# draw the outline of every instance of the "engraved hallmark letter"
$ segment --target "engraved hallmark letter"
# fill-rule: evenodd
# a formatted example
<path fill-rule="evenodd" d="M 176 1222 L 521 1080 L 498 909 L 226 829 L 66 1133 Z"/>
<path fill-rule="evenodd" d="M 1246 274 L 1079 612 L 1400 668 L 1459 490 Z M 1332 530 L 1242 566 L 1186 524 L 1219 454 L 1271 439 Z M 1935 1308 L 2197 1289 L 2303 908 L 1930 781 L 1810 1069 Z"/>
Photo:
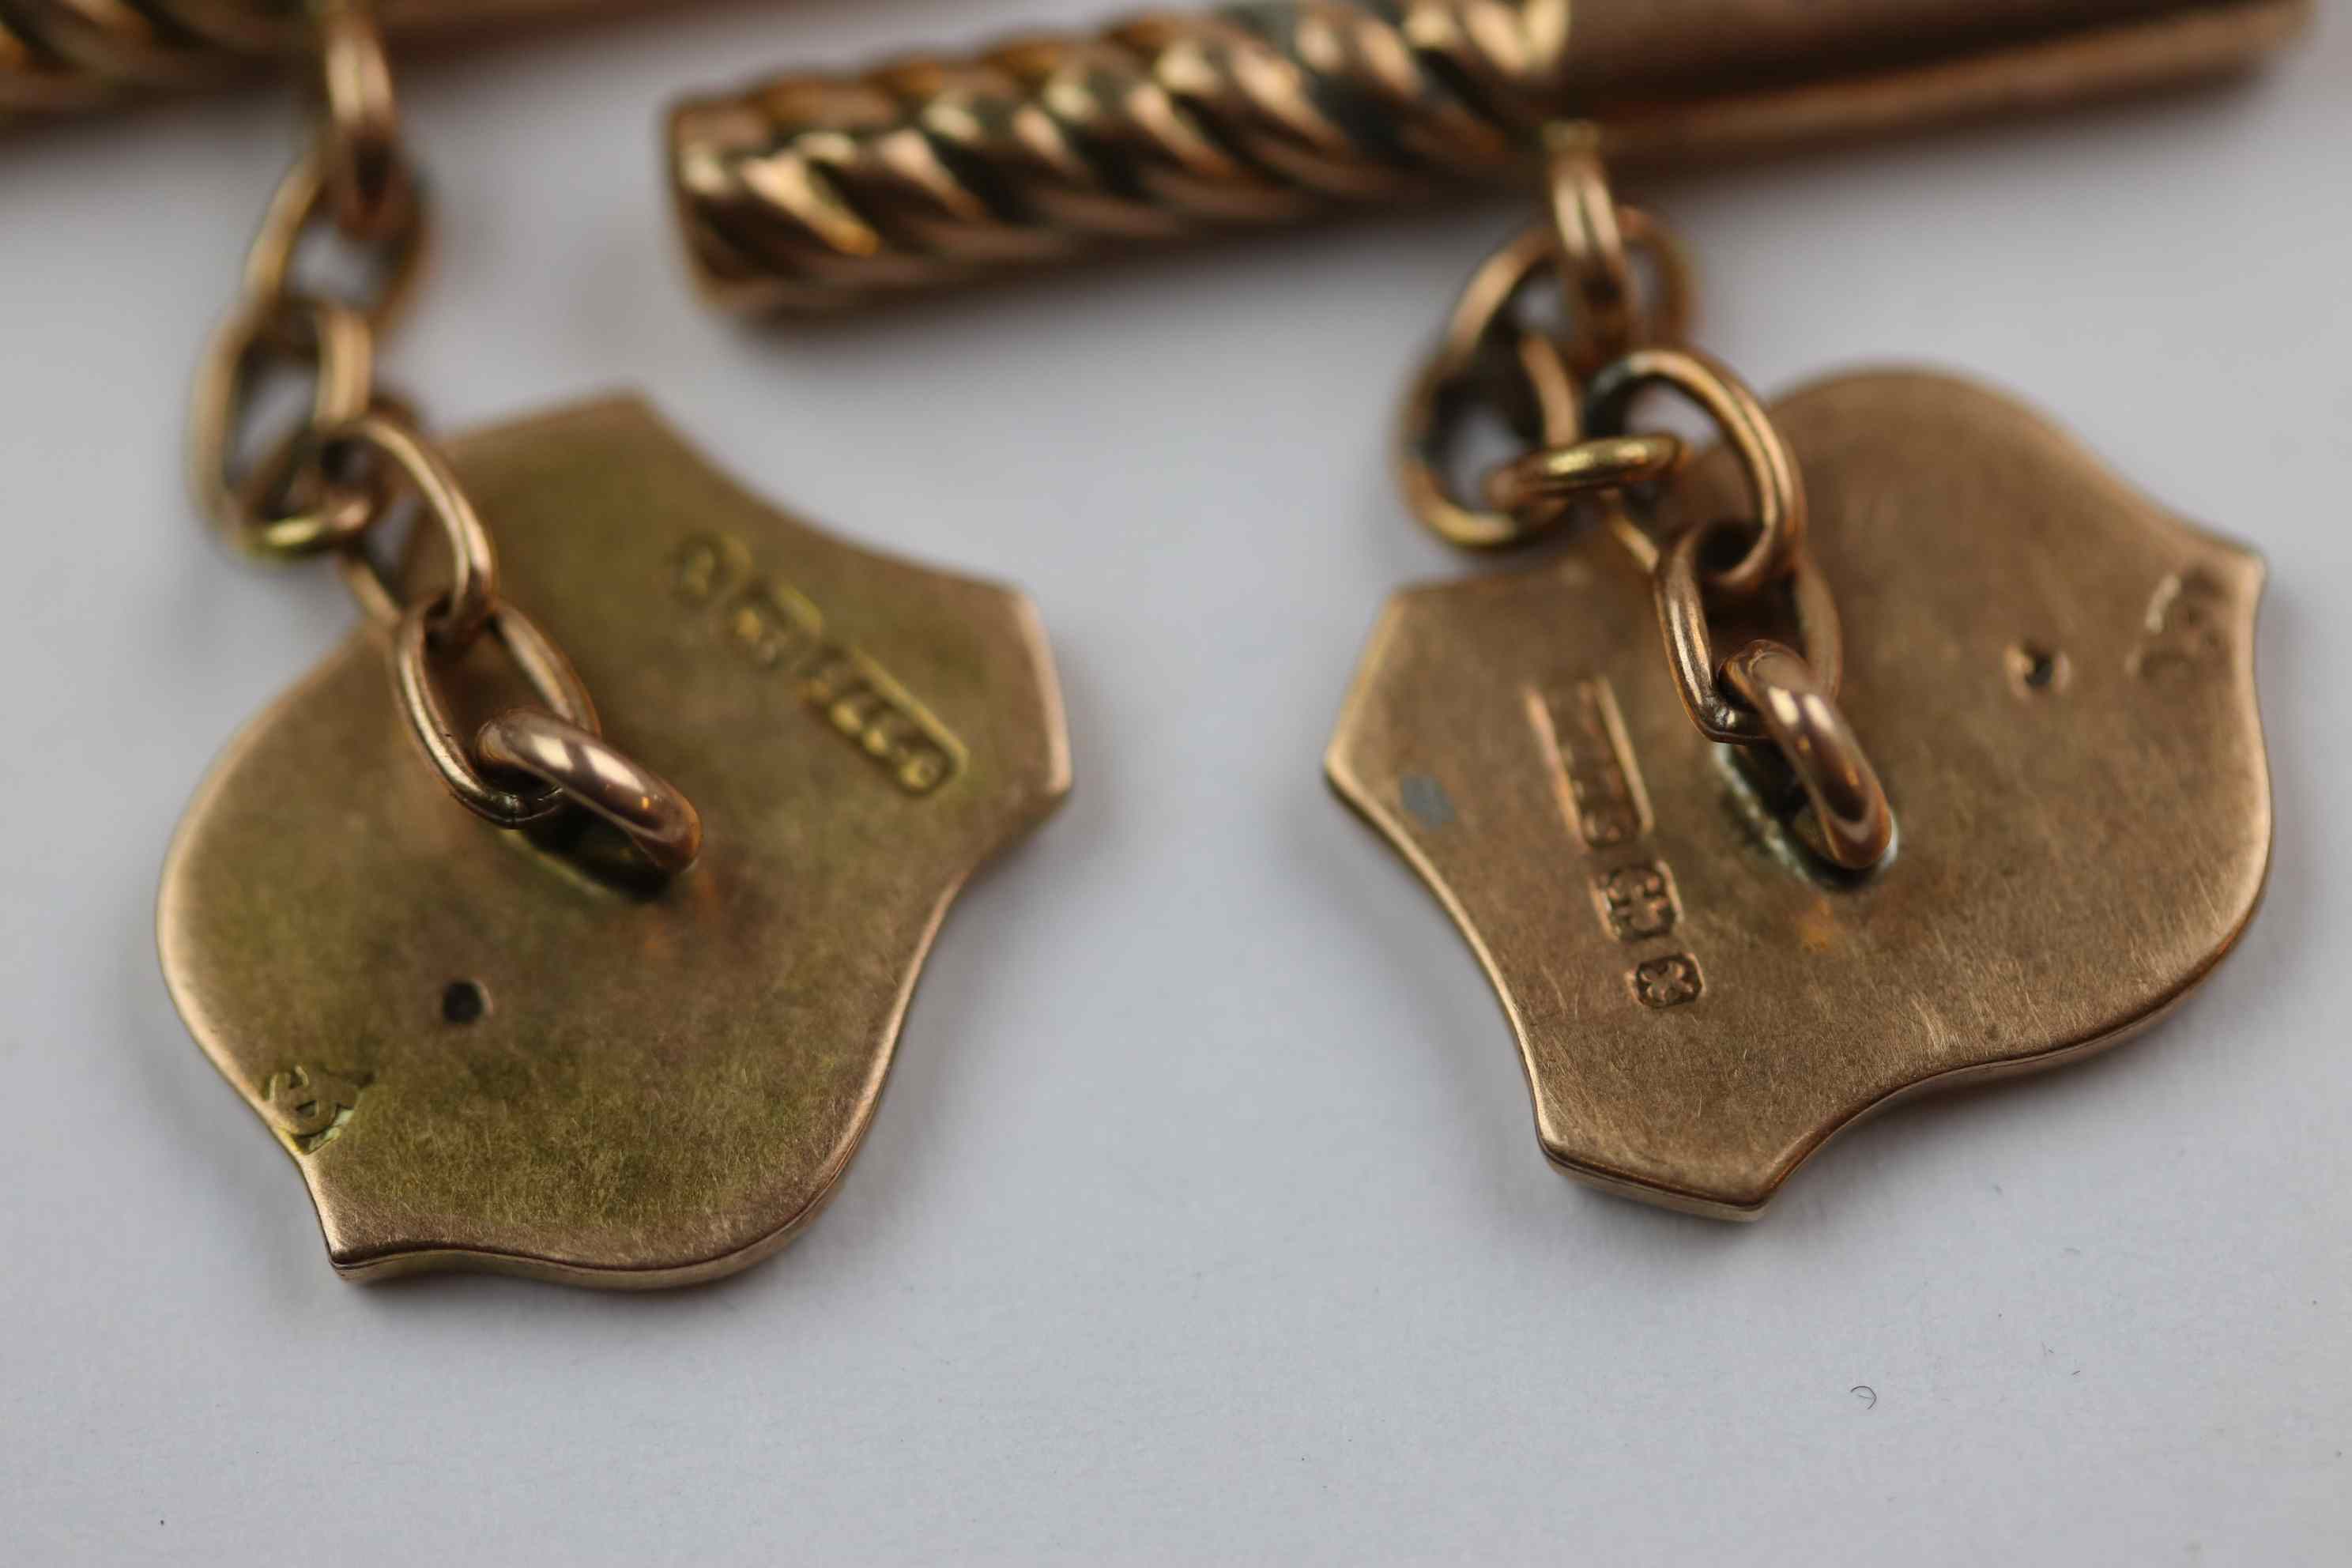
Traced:
<path fill-rule="evenodd" d="M 938 719 L 873 659 L 829 636 L 824 613 L 803 594 L 777 577 L 752 574 L 749 546 L 734 537 L 702 533 L 688 538 L 672 556 L 672 584 L 678 602 L 693 609 L 717 609 L 722 635 L 757 669 L 780 671 L 795 683 L 803 701 L 827 725 L 874 761 L 901 791 L 915 797 L 926 796 L 951 778 L 962 764 L 963 747 Z"/>
<path fill-rule="evenodd" d="M 1665 935 L 1674 930 L 1679 914 L 1669 874 L 1663 861 L 1626 866 L 1595 876 L 1592 885 L 1596 904 L 1611 931 L 1618 941 L 1629 942 Z"/>
<path fill-rule="evenodd" d="M 301 1154 L 312 1153 L 337 1136 L 351 1119 L 366 1081 L 363 1078 L 299 1065 L 271 1075 L 265 1083 L 262 1097 L 271 1122 L 287 1142 Z"/>
<path fill-rule="evenodd" d="M 1676 953 L 1642 963 L 1628 976 L 1636 998 L 1646 1007 L 1664 1010 L 1688 1003 L 1699 997 L 1705 985 L 1695 958 L 1685 953 Z"/>
<path fill-rule="evenodd" d="M 2128 657 L 2127 672 L 2143 679 L 2190 675 L 2200 669 L 2221 668 L 2230 651 L 2227 628 L 2231 606 L 2227 590 L 2210 573 L 2193 568 L 2187 572 L 2168 574 L 2158 585 L 2145 616 L 2146 637 Z"/>
<path fill-rule="evenodd" d="M 1530 719 L 1558 770 L 1566 811 L 1574 830 L 1588 849 L 1600 850 L 1625 847 L 1649 831 L 1650 813 L 1645 789 L 1634 766 L 1614 693 L 1605 678 L 1578 680 L 1570 692 L 1549 696 L 1532 689 L 1527 694 Z"/>

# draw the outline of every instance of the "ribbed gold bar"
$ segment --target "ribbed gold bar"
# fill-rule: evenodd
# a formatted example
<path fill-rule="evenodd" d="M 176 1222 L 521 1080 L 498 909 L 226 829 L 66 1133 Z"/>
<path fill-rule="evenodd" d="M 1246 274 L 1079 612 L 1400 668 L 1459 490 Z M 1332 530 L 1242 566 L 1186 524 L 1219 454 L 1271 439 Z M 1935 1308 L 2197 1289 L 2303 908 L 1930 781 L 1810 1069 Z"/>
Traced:
<path fill-rule="evenodd" d="M 307 43 L 306 0 L 0 0 L 0 122 L 95 110 L 161 91 L 187 89 L 249 78 Z M 646 8 L 648 0 L 380 0 L 377 7 L 387 33 L 395 37 L 457 39 L 566 16 Z"/>
<path fill-rule="evenodd" d="M 669 121 L 672 184 L 698 282 L 721 306 L 752 311 L 835 310 L 1127 248 L 1420 197 L 1518 174 L 1541 121 L 1565 113 L 1601 121 L 1613 161 L 1700 160 L 2139 90 L 2241 68 L 2285 44 L 2308 18 L 2307 0 L 1281 0 L 1205 11 L 1153 13 L 1087 33 L 1019 37 L 964 58 L 909 57 L 852 74 L 788 73 L 739 92 L 683 102 Z"/>

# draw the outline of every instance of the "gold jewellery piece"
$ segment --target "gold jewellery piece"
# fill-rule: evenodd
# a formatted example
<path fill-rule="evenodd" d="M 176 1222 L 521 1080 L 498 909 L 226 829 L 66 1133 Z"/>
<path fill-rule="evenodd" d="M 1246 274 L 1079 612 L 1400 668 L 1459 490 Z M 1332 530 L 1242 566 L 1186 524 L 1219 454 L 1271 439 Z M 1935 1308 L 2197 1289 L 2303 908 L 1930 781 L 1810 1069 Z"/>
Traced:
<path fill-rule="evenodd" d="M 7 0 L 0 5 L 0 123 L 95 111 L 153 96 L 254 80 L 282 66 L 308 72 L 314 39 L 311 0 Z M 499 32 L 570 16 L 614 15 L 649 9 L 648 0 L 382 0 L 373 8 L 385 32 L 396 40 L 428 39 L 442 51 Z"/>
<path fill-rule="evenodd" d="M 667 132 L 671 183 L 698 284 L 716 304 L 747 311 L 828 310 L 1127 251 L 1526 178 L 1543 123 L 1569 115 L 1599 122 L 1612 163 L 1709 163 L 1789 146 L 2137 92 L 2242 68 L 2285 45 L 2309 19 L 2310 0 L 2053 0 L 2032 6 L 1970 0 L 1267 0 L 1213 10 L 1150 12 L 1090 33 L 1024 36 L 968 56 L 909 55 L 854 74 L 802 70 L 677 107 Z"/>
<path fill-rule="evenodd" d="M 2231 950 L 2256 909 L 2269 865 L 2273 809 L 2252 664 L 2259 559 L 2156 508 L 2024 406 L 1965 382 L 1916 371 L 1837 375 L 1767 404 L 1685 338 L 1695 308 L 1689 264 L 1664 225 L 1612 195 L 1596 126 L 1562 122 L 1545 133 L 1547 213 L 1475 271 L 1405 399 L 1396 464 L 1409 510 L 1437 535 L 1466 550 L 1545 549 L 1538 565 L 1401 592 L 1378 623 L 1326 759 L 1331 784 L 1430 884 L 1488 973 L 1519 1042 L 1544 1152 L 1563 1171 L 1633 1196 L 1717 1217 L 1750 1219 L 1832 1132 L 1910 1092 L 2047 1068 L 2114 1044 L 2163 1016 Z M 1481 414 L 1514 431 L 1527 449 L 1472 485 L 1456 482 L 1461 433 Z M 1722 438 L 1703 456 L 1634 416 L 1650 396 L 1685 399 Z M 1538 291 L 1560 296 L 1549 321 L 1529 307 Z"/>
<path fill-rule="evenodd" d="M 631 398 L 613 398 L 443 443 L 376 383 L 376 342 L 410 301 L 428 248 L 426 189 L 405 154 L 378 30 L 358 0 L 318 0 L 317 133 L 271 202 L 245 270 L 245 293 L 199 373 L 189 440 L 194 494 L 231 539 L 258 556 L 331 558 L 366 612 L 352 637 L 238 738 L 202 789 L 172 846 L 159 900 L 160 952 L 171 993 L 202 1047 L 294 1158 L 313 1196 L 334 1267 L 358 1279 L 459 1266 L 627 1289 L 691 1282 L 738 1269 L 781 1247 L 829 1197 L 870 1123 L 919 970 L 950 900 L 975 867 L 1051 814 L 1069 783 L 1055 674 L 1032 610 L 1017 594 L 864 552 L 746 495 Z M 338 297 L 298 281 L 298 249 L 344 245 L 367 291 Z M 303 416 L 274 437 L 257 429 L 257 389 L 271 375 L 308 377 Z M 405 561 L 387 569 L 371 544 L 411 519 Z"/>

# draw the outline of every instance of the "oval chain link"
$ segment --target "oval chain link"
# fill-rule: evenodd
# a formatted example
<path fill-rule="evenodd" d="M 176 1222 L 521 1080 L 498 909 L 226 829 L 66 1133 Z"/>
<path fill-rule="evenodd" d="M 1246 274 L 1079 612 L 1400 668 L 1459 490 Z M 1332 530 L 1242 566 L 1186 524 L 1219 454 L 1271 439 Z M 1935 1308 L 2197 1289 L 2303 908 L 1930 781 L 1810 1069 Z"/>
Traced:
<path fill-rule="evenodd" d="M 441 688 L 436 666 L 455 661 L 433 648 L 430 627 L 446 599 L 412 605 L 404 614 L 394 637 L 394 675 L 404 714 L 423 750 L 455 797 L 469 810 L 501 827 L 518 828 L 550 816 L 565 804 L 560 785 L 540 780 L 528 791 L 507 791 L 490 781 L 476 764 L 472 748 L 463 740 Z M 599 719 L 585 686 L 561 649 L 516 605 L 501 602 L 493 608 L 485 627 L 530 684 L 543 707 L 571 725 L 592 735 L 601 733 Z"/>
<path fill-rule="evenodd" d="M 499 605 L 498 563 L 491 539 L 452 468 L 406 416 L 381 406 L 316 433 L 320 463 L 331 465 L 346 457 L 387 464 L 394 485 L 415 494 L 421 510 L 440 530 L 451 557 L 448 586 L 433 604 L 424 622 L 436 650 L 461 654 L 487 630 Z M 390 585 L 378 581 L 386 600 L 397 601 Z M 373 613 L 374 595 L 362 593 L 362 597 Z"/>
<path fill-rule="evenodd" d="M 1809 511 L 1801 479 L 1793 458 L 1760 400 L 1728 368 L 1712 357 L 1690 349 L 1645 348 L 1631 351 L 1610 363 L 1591 381 L 1584 401 L 1586 427 L 1596 444 L 1622 437 L 1633 402 L 1645 388 L 1670 388 L 1685 395 L 1707 416 L 1739 460 L 1754 510 L 1754 537 L 1734 564 L 1706 573 L 1707 585 L 1729 599 L 1751 598 L 1793 574 L 1801 556 Z M 1622 485 L 1616 485 L 1611 504 L 1622 505 Z"/>
<path fill-rule="evenodd" d="M 1577 121 L 1546 128 L 1547 221 L 1517 235 L 1479 266 L 1460 296 L 1433 353 L 1412 380 L 1400 426 L 1397 468 L 1408 505 L 1418 520 L 1454 545 L 1481 550 L 1528 544 L 1585 515 L 1604 521 L 1653 580 L 1665 654 L 1679 696 L 1696 727 L 1717 742 L 1777 747 L 1804 786 L 1815 821 L 1809 840 L 1839 867 L 1866 869 L 1893 845 L 1893 818 L 1883 788 L 1836 703 L 1844 658 L 1834 598 L 1806 551 L 1808 510 L 1801 470 L 1764 405 L 1726 365 L 1683 344 L 1692 310 L 1691 270 L 1681 247 L 1660 223 L 1612 197 L 1595 126 Z M 1676 391 L 1706 414 L 1740 465 L 1751 513 L 1745 519 L 1714 519 L 1662 540 L 1649 519 L 1648 494 L 1689 460 L 1687 446 L 1671 432 L 1632 429 L 1633 403 L 1650 390 Z M 1458 500 L 1443 473 L 1472 414 L 1496 414 L 1531 449 L 1486 475 L 1482 507 Z M 1717 606 L 1777 622 L 1795 646 L 1760 635 L 1718 663 L 1710 616 Z M 1529 281 L 1547 270 L 1558 276 L 1566 311 L 1560 330 L 1547 333 L 1521 313 Z M 1645 301 L 1633 255 L 1652 258 L 1656 285 Z"/>
<path fill-rule="evenodd" d="M 1809 798 L 1820 852 L 1842 868 L 1860 872 L 1878 864 L 1895 846 L 1895 825 L 1884 786 L 1834 700 L 1833 683 L 1824 681 L 1806 659 L 1770 639 L 1758 639 L 1725 665 L 1724 676 L 1758 715 Z"/>
<path fill-rule="evenodd" d="M 384 240 L 398 231 L 419 203 L 401 140 L 401 117 L 382 33 L 374 24 L 366 0 L 310 0 L 317 31 L 320 68 L 315 76 L 322 181 L 335 226 L 353 240 Z"/>
<path fill-rule="evenodd" d="M 1696 527 L 1678 536 L 1664 553 L 1652 579 L 1667 659 L 1680 697 L 1694 723 L 1713 741 L 1751 745 L 1771 738 L 1759 715 L 1722 682 L 1699 563 L 1710 543 L 1741 527 L 1738 521 L 1726 519 Z M 1785 584 L 1785 617 L 1796 632 L 1796 654 L 1807 662 L 1826 697 L 1834 700 L 1841 688 L 1843 665 L 1842 626 L 1826 582 L 1808 556 L 1799 556 Z"/>
<path fill-rule="evenodd" d="M 381 230 L 346 231 L 335 221 L 329 169 L 334 154 L 330 139 L 322 138 L 300 154 L 276 188 L 247 255 L 242 287 L 248 300 L 270 300 L 304 293 L 294 285 L 295 261 L 306 240 L 323 225 L 334 226 L 373 281 L 367 295 L 346 301 L 379 336 L 393 328 L 414 298 L 429 256 L 430 230 L 423 192 L 412 179 L 406 185 L 408 195 Z"/>
<path fill-rule="evenodd" d="M 1501 550 L 1537 542 L 1573 518 L 1573 504 L 1596 482 L 1632 484 L 1658 477 L 1677 459 L 1651 438 L 1640 447 L 1615 447 L 1612 462 L 1573 488 L 1528 469 L 1490 476 L 1481 506 L 1456 494 L 1445 475 L 1473 413 L 1495 414 L 1537 454 L 1577 448 L 1586 436 L 1580 383 L 1641 343 L 1674 343 L 1688 332 L 1696 287 L 1681 241 L 1643 209 L 1612 205 L 1592 129 L 1570 123 L 1545 135 L 1552 205 L 1550 218 L 1515 234 L 1470 275 L 1432 355 L 1413 378 L 1397 429 L 1397 482 L 1423 527 L 1465 550 Z M 1534 281 L 1554 274 L 1562 306 L 1560 331 L 1549 331 L 1526 311 Z M 1657 289 L 1642 297 L 1633 257 L 1649 258 Z"/>
<path fill-rule="evenodd" d="M 314 0 L 317 134 L 275 191 L 246 261 L 241 301 L 205 352 L 193 393 L 189 438 L 190 479 L 199 508 L 246 550 L 278 559 L 331 552 L 367 616 L 389 632 L 399 706 L 423 752 L 454 798 L 490 822 L 517 828 L 577 805 L 621 828 L 659 874 L 690 865 L 700 845 L 700 818 L 684 795 L 603 739 L 594 704 L 564 652 L 517 607 L 500 597 L 495 545 L 454 470 L 402 404 L 374 384 L 375 343 L 411 300 L 430 243 L 425 202 L 400 141 L 400 117 L 380 33 L 366 0 Z M 441 681 L 487 634 L 524 677 L 542 706 L 495 714 L 470 742 L 460 736 Z M 444 538 L 451 558 L 444 589 L 411 602 L 372 564 L 364 545 L 407 496 Z M 355 297 L 335 298 L 296 283 L 296 255 L 314 235 L 330 228 L 353 251 L 371 279 Z M 307 373 L 312 384 L 305 417 L 268 443 L 252 437 L 257 388 L 267 374 Z"/>
<path fill-rule="evenodd" d="M 345 486 L 314 483 L 299 497 L 292 456 L 311 430 L 342 423 L 365 413 L 373 395 L 373 335 L 361 314 L 342 305 L 279 294 L 250 300 L 221 328 L 205 352 L 193 394 L 188 445 L 189 481 L 198 504 L 239 546 L 261 556 L 285 558 L 348 546 L 373 522 L 373 500 Z M 307 419 L 272 445 L 267 456 L 249 467 L 238 462 L 237 434 L 247 419 L 254 384 L 273 365 L 307 361 L 314 380 Z"/>

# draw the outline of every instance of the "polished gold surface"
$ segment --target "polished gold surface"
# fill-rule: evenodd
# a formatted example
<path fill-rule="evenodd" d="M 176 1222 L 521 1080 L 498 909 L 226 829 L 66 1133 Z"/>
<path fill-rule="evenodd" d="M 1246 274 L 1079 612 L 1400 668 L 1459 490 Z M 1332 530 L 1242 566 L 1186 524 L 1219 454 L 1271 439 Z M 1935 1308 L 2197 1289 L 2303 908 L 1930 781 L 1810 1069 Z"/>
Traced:
<path fill-rule="evenodd" d="M 1745 525 L 1736 517 L 1702 519 L 1682 531 L 1654 563 L 1636 552 L 1633 558 L 1653 573 L 1652 584 L 1666 663 L 1687 716 L 1702 734 L 1719 742 L 1753 744 L 1771 738 L 1762 716 L 1725 688 L 1697 562 L 1710 539 L 1742 532 Z M 1832 700 L 1840 693 L 1845 667 L 1844 630 L 1830 579 L 1808 555 L 1793 561 L 1784 589 L 1747 608 L 1767 612 L 1768 625 L 1748 631 L 1784 631 L 1822 689 Z"/>
<path fill-rule="evenodd" d="M 1636 435 L 1585 438 L 1569 445 L 1539 447 L 1497 467 L 1486 479 L 1486 500 L 1500 512 L 1538 512 L 1539 509 L 1583 500 L 1598 493 L 1647 485 L 1670 476 L 1685 459 L 1685 443 L 1669 432 L 1652 432 Z"/>
<path fill-rule="evenodd" d="M 365 626 L 238 740 L 207 781 L 174 842 L 160 901 L 161 950 L 173 994 L 205 1052 L 289 1150 L 311 1191 L 335 1267 L 356 1278 L 457 1265 L 626 1288 L 723 1275 L 772 1251 L 818 1212 L 869 1126 L 921 961 L 952 895 L 979 863 L 1046 816 L 1068 788 L 1067 752 L 1050 658 L 1028 605 L 1014 594 L 856 549 L 768 508 L 712 471 L 637 403 L 602 404 L 454 441 L 450 462 L 499 541 L 505 593 L 569 650 L 628 754 L 651 760 L 703 809 L 701 859 L 666 884 L 603 877 L 579 845 L 541 847 L 458 811 L 414 750 L 386 670 L 385 632 Z M 463 691 L 493 711 L 517 684 L 485 640 L 465 662 Z M 410 601 L 431 595 L 440 546 L 420 542 Z"/>
<path fill-rule="evenodd" d="M 1983 115 L 2011 114 L 2166 85 L 2242 67 L 2284 45 L 2309 17 L 2310 0 L 1283 0 L 1214 10 L 1154 13 L 1087 34 L 1034 35 L 965 56 L 917 55 L 853 74 L 802 70 L 679 105 L 668 127 L 671 182 L 698 284 L 719 305 L 751 311 L 834 310 L 1146 246 L 1429 196 L 1525 174 L 1545 123 L 1568 117 L 1599 121 L 1610 159 L 1696 163 Z"/>
<path fill-rule="evenodd" d="M 679 790 L 604 742 L 600 732 L 538 709 L 512 709 L 491 717 L 478 732 L 475 749 L 488 765 L 525 773 L 562 794 L 567 800 L 622 831 L 658 876 L 674 876 L 690 868 L 699 854 L 702 828 L 698 813 Z"/>
<path fill-rule="evenodd" d="M 1806 660 L 1780 644 L 1759 638 L 1725 663 L 1722 678 L 1762 721 L 1779 756 L 1792 772 L 1811 805 L 1810 814 L 1791 824 L 1799 832 L 1812 831 L 1809 845 L 1833 865 L 1849 871 L 1866 871 L 1877 866 L 1893 849 L 1896 829 L 1884 788 L 1827 685 Z"/>
<path fill-rule="evenodd" d="M 490 533 L 450 460 L 405 416 L 374 408 L 358 418 L 320 431 L 320 447 L 383 460 L 388 479 L 396 475 L 401 489 L 417 498 L 419 531 L 441 552 L 444 570 L 437 579 L 440 592 L 429 602 L 415 601 L 423 627 L 436 646 L 461 652 L 489 627 L 501 600 L 500 571 Z"/>
<path fill-rule="evenodd" d="M 2159 510 L 2027 409 L 1970 384 L 1925 374 L 1881 373 L 1827 380 L 1770 405 L 1811 500 L 1811 551 L 1843 612 L 1848 660 L 1841 701 L 1903 820 L 1895 855 L 1862 878 L 1822 869 L 1792 831 L 1807 797 L 1759 779 L 1750 750 L 1716 746 L 1690 722 L 1659 647 L 1648 572 L 1603 531 L 1588 531 L 1546 565 L 1402 592 L 1380 621 L 1327 760 L 1332 784 L 1431 884 L 1488 971 L 1522 1050 L 1542 1148 L 1563 1170 L 1639 1197 L 1722 1217 L 1753 1217 L 1822 1142 L 1859 1116 L 1915 1090 L 2046 1067 L 2122 1039 L 2179 1001 L 2233 945 L 2256 905 L 2268 865 L 2272 806 L 2252 668 L 2259 560 Z M 1659 512 L 1669 537 L 1742 506 L 1741 463 L 1717 449 L 1676 476 Z"/>
<path fill-rule="evenodd" d="M 457 803 L 495 826 L 518 829 L 550 817 L 566 805 L 562 790 L 548 780 L 524 794 L 503 789 L 490 782 L 475 758 L 478 742 L 466 739 L 442 690 L 430 642 L 429 603 L 420 603 L 404 614 L 394 634 L 391 663 L 402 715 L 419 748 Z M 499 603 L 486 626 L 488 637 L 523 676 L 532 709 L 592 734 L 601 732 L 601 724 L 585 685 L 561 649 L 515 604 Z"/>
<path fill-rule="evenodd" d="M 1680 392 L 1701 408 L 1738 458 L 1748 490 L 1739 516 L 1752 521 L 1756 532 L 1736 562 L 1703 573 L 1706 586 L 1733 599 L 1751 596 L 1790 575 L 1803 554 L 1808 512 L 1805 490 L 1776 427 L 1755 395 L 1724 363 L 1693 349 L 1643 346 L 1601 367 L 1586 390 L 1585 426 L 1593 436 L 1602 437 L 1623 435 L 1633 401 L 1644 388 L 1662 387 Z"/>

